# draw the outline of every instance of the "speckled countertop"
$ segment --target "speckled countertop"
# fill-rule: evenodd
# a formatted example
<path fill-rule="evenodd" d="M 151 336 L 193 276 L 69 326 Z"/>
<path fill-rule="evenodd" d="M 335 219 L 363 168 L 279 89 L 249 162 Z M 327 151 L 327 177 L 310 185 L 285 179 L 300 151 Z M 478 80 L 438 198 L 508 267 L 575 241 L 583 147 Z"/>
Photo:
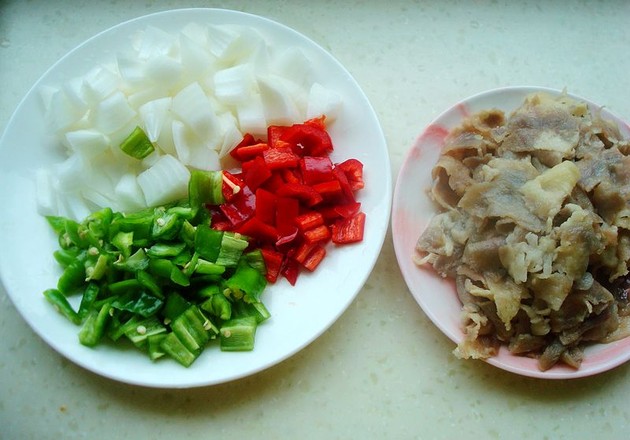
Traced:
<path fill-rule="evenodd" d="M 592 378 L 552 382 L 519 377 L 480 362 L 455 360 L 451 342 L 437 330 L 413 300 L 398 269 L 389 233 L 374 271 L 352 305 L 326 333 L 301 352 L 278 365 L 253 376 L 223 385 L 186 390 L 158 390 L 129 386 L 98 377 L 65 360 L 45 345 L 19 316 L 4 291 L 0 291 L 0 439 L 187 438 L 293 438 L 310 439 L 393 438 L 398 439 L 505 438 L 556 439 L 627 438 L 630 427 L 630 364 Z M 460 99 L 497 86 L 530 85 L 564 88 L 603 104 L 616 113 L 630 120 L 630 3 L 623 1 L 374 1 L 92 1 L 3 0 L 0 5 L 0 129 L 4 129 L 19 101 L 49 66 L 83 40 L 122 21 L 152 12 L 181 7 L 221 7 L 262 15 L 292 27 L 322 45 L 347 67 L 363 88 L 379 116 L 388 143 L 394 179 L 413 140 L 436 115 Z"/>

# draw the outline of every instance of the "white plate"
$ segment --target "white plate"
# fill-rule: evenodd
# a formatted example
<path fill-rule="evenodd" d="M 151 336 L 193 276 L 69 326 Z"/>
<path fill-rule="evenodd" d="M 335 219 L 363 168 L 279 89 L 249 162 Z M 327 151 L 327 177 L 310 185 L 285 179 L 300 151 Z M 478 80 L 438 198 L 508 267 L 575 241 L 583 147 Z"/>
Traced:
<path fill-rule="evenodd" d="M 35 332 L 57 351 L 75 363 L 98 374 L 123 382 L 153 387 L 178 388 L 217 384 L 249 375 L 274 365 L 299 351 L 328 329 L 347 308 L 363 286 L 377 259 L 388 227 L 392 187 L 388 153 L 383 133 L 370 103 L 356 82 L 341 64 L 317 44 L 290 28 L 261 17 L 233 11 L 214 9 L 183 9 L 149 15 L 120 24 L 88 40 L 65 56 L 47 71 L 26 96 L 15 111 L 0 142 L 0 200 L 3 210 L 0 220 L 0 276 L 6 290 L 17 309 Z M 333 162 L 353 157 L 363 162 L 366 186 L 358 195 L 367 217 L 363 243 L 332 249 L 314 274 L 302 274 L 293 288 L 284 280 L 270 287 L 262 296 L 273 317 L 259 327 L 253 352 L 223 353 L 212 345 L 189 369 L 167 359 L 153 363 L 144 355 L 133 350 L 123 351 L 106 346 L 89 349 L 78 344 L 77 327 L 55 312 L 41 294 L 45 289 L 56 285 L 60 271 L 51 254 L 58 244 L 45 220 L 36 213 L 34 170 L 56 160 L 39 103 L 38 87 L 43 84 L 60 84 L 113 57 L 117 49 L 128 45 L 132 34 L 151 25 L 171 33 L 190 23 L 207 24 L 231 23 L 258 29 L 273 45 L 298 47 L 313 59 L 315 81 L 343 95 L 343 105 L 329 131 L 335 146 Z"/>
<path fill-rule="evenodd" d="M 561 91 L 537 87 L 510 87 L 485 92 L 461 101 L 443 113 L 426 128 L 409 151 L 398 176 L 394 192 L 392 216 L 392 230 L 396 256 L 404 278 L 412 294 L 423 310 L 438 328 L 455 343 L 461 342 L 464 337 L 460 323 L 461 306 L 452 281 L 440 277 L 431 270 L 418 268 L 412 260 L 416 242 L 436 211 L 426 192 L 432 183 L 431 170 L 437 161 L 445 137 L 449 130 L 460 124 L 464 117 L 484 109 L 497 108 L 509 113 L 521 105 L 526 95 L 538 91 L 544 91 L 555 94 Z M 595 345 L 586 349 L 584 361 L 578 371 L 563 365 L 558 365 L 545 372 L 539 370 L 537 360 L 511 354 L 503 346 L 498 355 L 487 360 L 488 363 L 508 371 L 527 376 L 551 379 L 562 379 L 588 376 L 608 370 L 625 362 L 630 359 L 630 337 L 613 343 Z M 602 115 L 605 119 L 612 119 L 619 125 L 624 135 L 630 137 L 630 128 L 626 123 L 603 108 Z M 580 97 L 568 95 L 588 103 L 592 110 L 599 110 L 600 106 Z"/>

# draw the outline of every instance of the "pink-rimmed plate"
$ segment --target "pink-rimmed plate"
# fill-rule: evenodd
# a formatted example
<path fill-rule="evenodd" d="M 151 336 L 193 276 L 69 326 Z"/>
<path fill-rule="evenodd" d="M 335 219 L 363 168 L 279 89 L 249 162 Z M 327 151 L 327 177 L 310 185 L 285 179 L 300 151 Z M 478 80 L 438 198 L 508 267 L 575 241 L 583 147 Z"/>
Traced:
<path fill-rule="evenodd" d="M 468 115 L 484 109 L 498 108 L 508 113 L 520 106 L 527 95 L 541 91 L 559 95 L 562 91 L 547 88 L 522 86 L 495 89 L 472 96 L 456 104 L 438 116 L 417 139 L 408 153 L 399 173 L 394 190 L 392 217 L 392 229 L 395 252 L 402 273 L 412 295 L 429 318 L 441 331 L 456 344 L 464 339 L 460 320 L 461 304 L 457 296 L 453 281 L 442 278 L 429 269 L 419 268 L 412 259 L 416 242 L 431 218 L 437 211 L 426 191 L 431 185 L 431 171 L 438 158 L 447 133 L 456 126 Z M 548 379 L 565 379 L 589 376 L 609 370 L 630 360 L 630 337 L 612 343 L 591 345 L 586 349 L 582 366 L 577 370 L 560 364 L 544 372 L 540 370 L 536 359 L 513 355 L 503 346 L 498 355 L 486 360 L 489 364 L 520 375 Z M 602 116 L 617 123 L 624 135 L 630 137 L 630 125 L 600 106 L 581 97 L 567 94 L 586 103 L 594 110 L 600 111 Z"/>

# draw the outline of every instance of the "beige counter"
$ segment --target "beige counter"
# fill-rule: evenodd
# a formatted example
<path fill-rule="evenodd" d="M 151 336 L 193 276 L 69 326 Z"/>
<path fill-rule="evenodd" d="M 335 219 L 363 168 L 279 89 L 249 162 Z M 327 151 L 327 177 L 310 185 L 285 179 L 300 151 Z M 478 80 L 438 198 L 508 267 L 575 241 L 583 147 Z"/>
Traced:
<path fill-rule="evenodd" d="M 480 362 L 456 360 L 451 353 L 452 343 L 438 331 L 413 300 L 398 269 L 389 233 L 374 271 L 352 305 L 326 333 L 297 355 L 257 375 L 223 385 L 187 390 L 159 390 L 128 386 L 95 376 L 64 359 L 45 345 L 20 318 L 4 291 L 0 291 L 0 439 L 92 439 L 109 438 L 194 439 L 199 438 L 402 439 L 505 438 L 556 439 L 627 438 L 630 427 L 630 364 L 593 378 L 555 382 L 522 378 Z M 451 104 L 470 95 L 499 86 L 534 85 L 563 88 L 605 105 L 612 111 L 630 120 L 630 2 L 504 1 L 224 1 L 8 1 L 0 2 L 0 132 L 23 96 L 52 63 L 85 39 L 117 23 L 144 14 L 179 7 L 222 7 L 263 15 L 298 30 L 328 50 L 355 76 L 376 110 L 387 138 L 394 180 L 410 146 L 423 127 Z"/>

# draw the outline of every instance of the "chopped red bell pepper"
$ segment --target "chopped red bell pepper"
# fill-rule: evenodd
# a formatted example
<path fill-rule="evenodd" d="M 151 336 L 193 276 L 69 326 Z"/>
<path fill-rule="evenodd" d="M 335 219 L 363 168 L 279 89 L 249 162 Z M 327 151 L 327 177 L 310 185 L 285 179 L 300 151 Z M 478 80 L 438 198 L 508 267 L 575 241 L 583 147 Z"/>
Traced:
<path fill-rule="evenodd" d="M 295 218 L 298 216 L 300 208 L 298 199 L 287 197 L 278 197 L 276 201 L 276 212 L 275 225 L 280 235 L 285 236 L 294 234 L 297 230 L 297 227 L 295 223 Z"/>
<path fill-rule="evenodd" d="M 295 249 L 295 253 L 291 257 L 300 264 L 304 263 L 309 255 L 315 247 L 317 243 L 311 242 L 303 242 L 300 246 Z"/>
<path fill-rule="evenodd" d="M 270 170 L 275 170 L 283 168 L 292 168 L 298 166 L 299 158 L 290 148 L 284 147 L 279 147 L 275 148 L 269 148 L 263 152 L 263 157 Z"/>
<path fill-rule="evenodd" d="M 252 191 L 256 191 L 260 186 L 272 176 L 272 173 L 264 159 L 262 157 L 258 156 L 242 164 L 243 172 L 245 183 L 249 186 Z"/>
<path fill-rule="evenodd" d="M 353 191 L 357 191 L 364 188 L 363 171 L 363 164 L 359 160 L 351 158 L 343 162 L 336 165 L 336 168 L 342 170 L 346 176 L 348 180 Z"/>
<path fill-rule="evenodd" d="M 267 129 L 267 141 L 270 147 L 273 148 L 284 147 L 288 147 L 288 143 L 281 141 L 281 137 L 288 127 L 287 126 L 271 125 Z"/>
<path fill-rule="evenodd" d="M 278 238 L 278 233 L 276 228 L 259 220 L 256 216 L 253 216 L 235 228 L 235 230 L 243 235 L 253 238 L 262 243 L 275 242 Z"/>
<path fill-rule="evenodd" d="M 229 202 L 234 199 L 245 186 L 245 182 L 242 180 L 240 175 L 228 172 L 229 171 L 223 171 L 222 174 L 223 181 L 222 186 L 222 191 L 225 201 Z"/>
<path fill-rule="evenodd" d="M 314 247 L 314 248 L 302 264 L 305 268 L 311 272 L 313 272 L 321 262 L 326 255 L 326 251 L 324 247 L 318 245 Z"/>
<path fill-rule="evenodd" d="M 333 150 L 333 146 L 332 141 L 326 130 L 318 127 L 313 124 L 295 124 L 286 129 L 280 136 L 280 140 L 284 141 L 290 144 L 294 152 L 301 156 L 320 156 L 325 155 Z"/>
<path fill-rule="evenodd" d="M 342 217 L 347 218 L 352 217 L 360 211 L 361 207 L 361 202 L 351 202 L 346 204 L 339 204 L 335 205 L 333 209 Z"/>
<path fill-rule="evenodd" d="M 286 183 L 277 189 L 277 194 L 281 196 L 294 197 L 305 203 L 307 207 L 312 207 L 323 201 L 323 197 L 310 186 L 296 183 Z"/>
<path fill-rule="evenodd" d="M 341 168 L 335 167 L 333 169 L 333 173 L 339 182 L 340 184 L 343 197 L 346 203 L 356 202 L 356 201 L 352 187 L 346 175 Z"/>
<path fill-rule="evenodd" d="M 276 225 L 276 207 L 277 199 L 276 195 L 262 188 L 258 188 L 255 193 L 256 200 L 255 215 L 259 220 L 269 225 L 274 226 Z"/>
<path fill-rule="evenodd" d="M 261 251 L 266 268 L 266 277 L 267 281 L 271 283 L 275 283 L 280 273 L 284 258 L 283 254 L 268 247 L 262 247 Z"/>
<path fill-rule="evenodd" d="M 305 125 L 311 125 L 317 128 L 322 130 L 326 130 L 326 125 L 325 123 L 326 117 L 325 115 L 321 115 L 321 116 L 309 119 L 304 122 Z"/>
<path fill-rule="evenodd" d="M 320 194 L 325 200 L 329 201 L 333 201 L 338 200 L 343 197 L 343 193 L 342 189 L 341 184 L 338 180 L 330 180 L 332 181 L 323 182 L 312 185 L 312 188 Z"/>
<path fill-rule="evenodd" d="M 309 229 L 324 225 L 324 217 L 320 212 L 316 211 L 309 211 L 295 217 L 294 222 L 298 229 L 303 232 Z"/>
<path fill-rule="evenodd" d="M 338 244 L 345 244 L 358 242 L 363 240 L 366 215 L 364 212 L 358 212 L 355 216 L 338 220 L 332 225 L 332 242 Z"/>
<path fill-rule="evenodd" d="M 285 258 L 284 264 L 281 270 L 281 274 L 286 278 L 289 283 L 293 286 L 296 284 L 297 279 L 299 275 L 299 265 L 296 261 L 291 258 Z"/>
<path fill-rule="evenodd" d="M 246 145 L 238 146 L 233 149 L 230 154 L 236 159 L 243 162 L 250 160 L 256 157 L 262 156 L 263 152 L 269 149 L 269 145 L 264 142 L 261 142 L 250 145 Z"/>
<path fill-rule="evenodd" d="M 255 195 L 247 186 L 243 186 L 239 192 L 234 196 L 230 202 L 227 202 L 220 205 L 220 210 L 230 222 L 233 227 L 237 227 L 254 215 L 255 211 Z"/>
<path fill-rule="evenodd" d="M 278 170 L 278 172 L 282 177 L 284 182 L 287 183 L 291 183 L 302 184 L 303 182 L 298 170 L 296 169 L 287 168 L 283 168 L 283 169 Z"/>
<path fill-rule="evenodd" d="M 325 225 L 322 225 L 309 229 L 303 232 L 304 237 L 306 241 L 311 243 L 322 242 L 328 241 L 331 237 L 331 231 L 329 227 Z"/>
<path fill-rule="evenodd" d="M 230 154 L 234 159 L 241 160 L 238 156 L 238 150 L 242 147 L 252 145 L 256 143 L 256 140 L 252 134 L 248 133 L 246 133 L 243 137 L 243 138 L 230 152 Z"/>
<path fill-rule="evenodd" d="M 332 172 L 333 166 L 332 162 L 328 156 L 322 156 L 318 157 L 310 156 L 305 156 L 300 159 L 300 169 L 302 173 L 303 181 L 306 184 L 311 185 L 332 180 L 334 176 Z"/>

